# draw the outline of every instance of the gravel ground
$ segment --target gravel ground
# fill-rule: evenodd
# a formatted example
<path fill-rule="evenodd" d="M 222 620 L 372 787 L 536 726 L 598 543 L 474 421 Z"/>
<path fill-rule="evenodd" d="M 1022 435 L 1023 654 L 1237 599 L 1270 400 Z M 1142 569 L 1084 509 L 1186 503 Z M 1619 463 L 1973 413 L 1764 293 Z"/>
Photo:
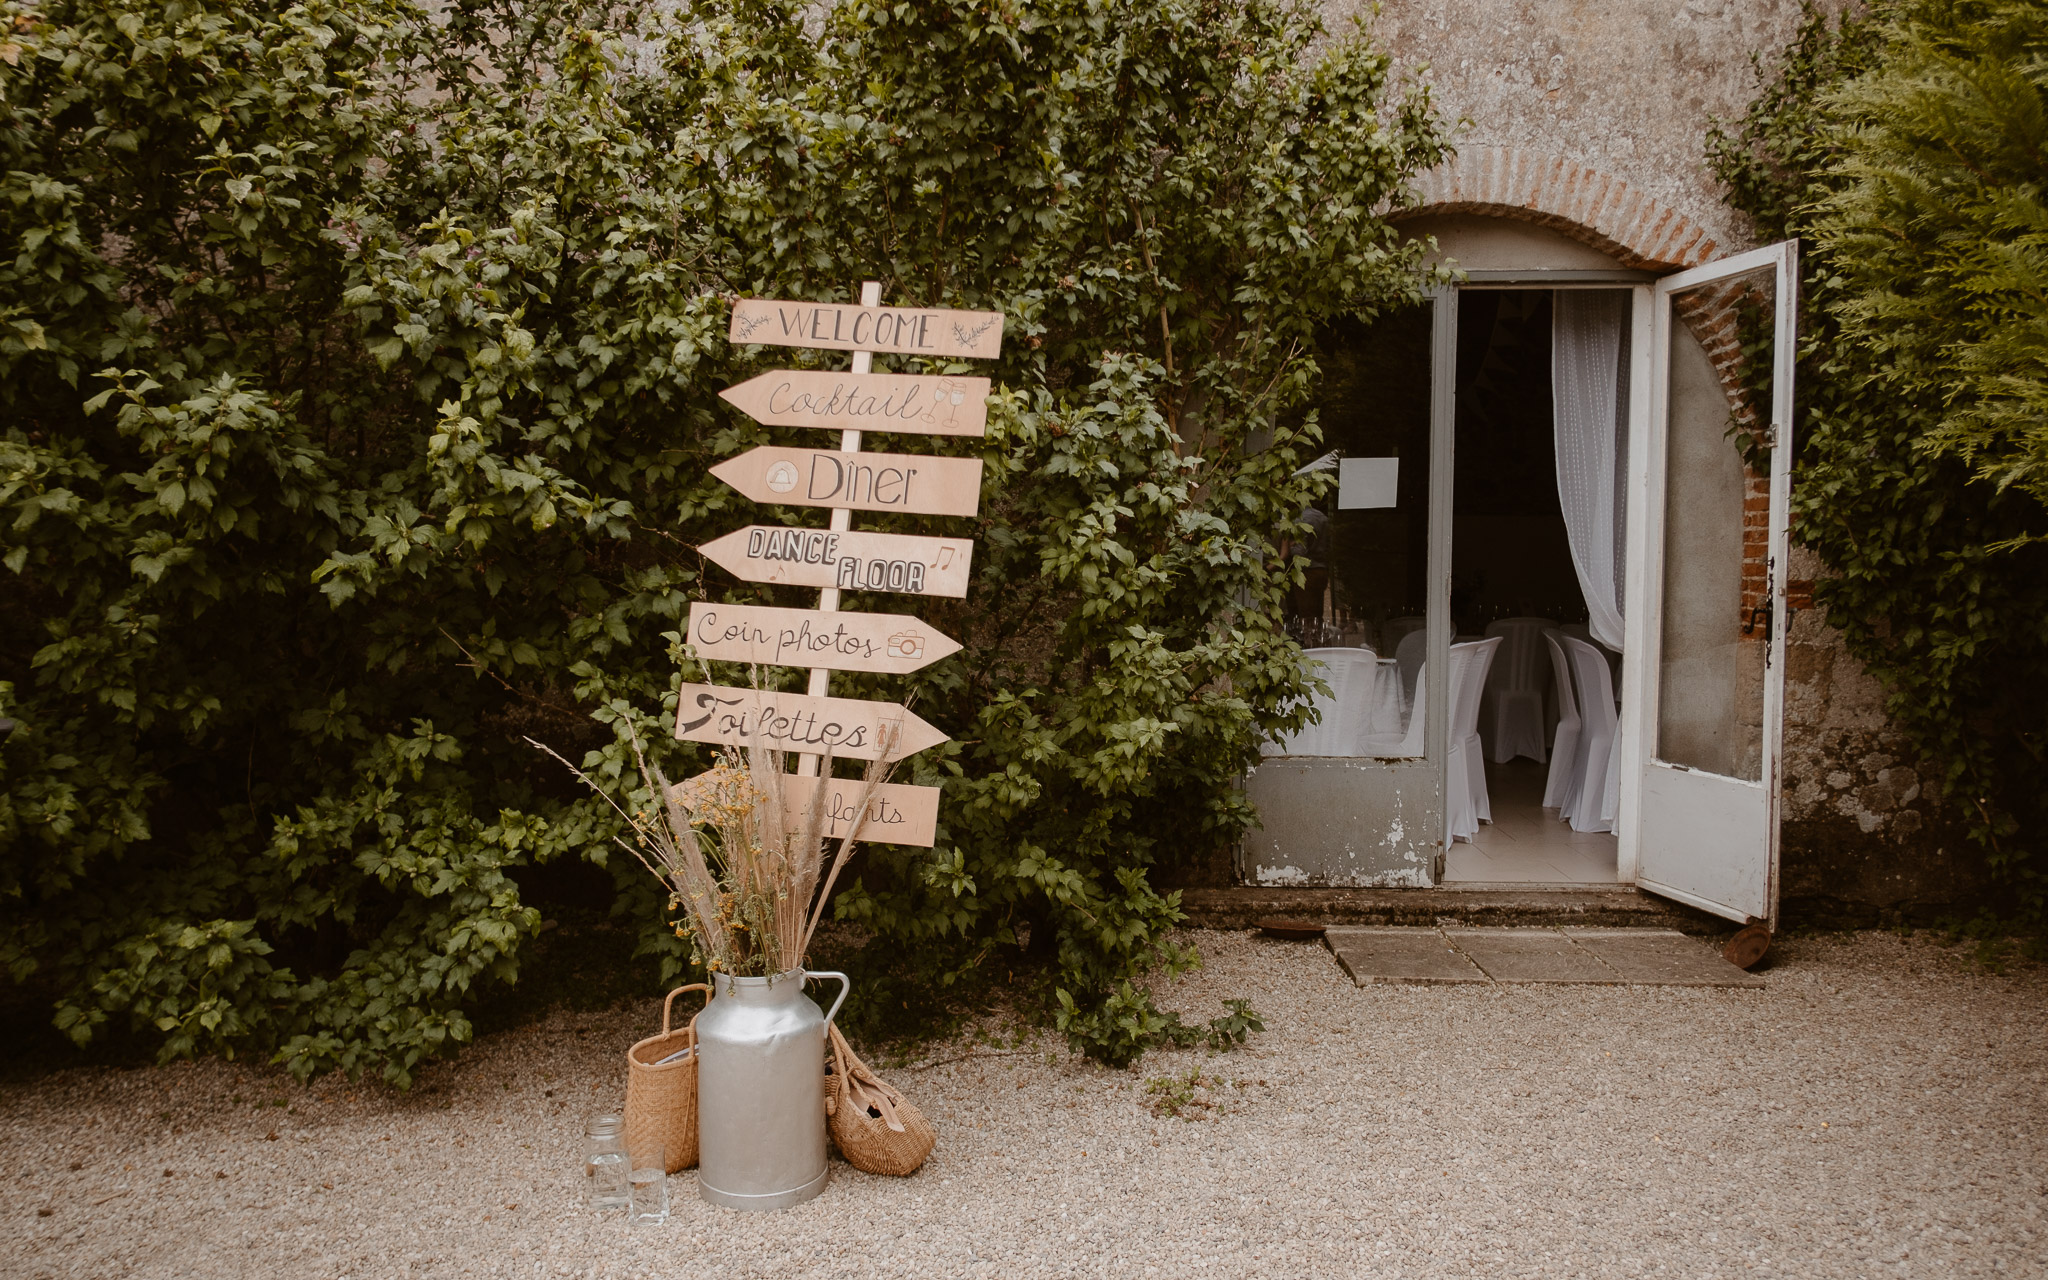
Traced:
<path fill-rule="evenodd" d="M 65 1072 L 0 1092 L 7 1157 L 0 1209 L 11 1242 L 0 1272 L 17 1276 L 1279 1276 L 2048 1276 L 2047 973 L 2035 965 L 1988 975 L 1932 942 L 1881 935 L 1786 941 L 1764 991 L 1621 988 L 1353 988 L 1321 947 L 1201 933 L 1207 967 L 1172 987 L 1170 1002 L 1207 1017 L 1222 997 L 1249 995 L 1270 1029 L 1234 1055 L 1154 1054 L 1134 1072 L 1110 1072 L 1043 1050 L 999 1056 L 966 1040 L 933 1056 L 979 1055 L 889 1074 L 935 1118 L 942 1136 L 930 1164 L 910 1180 L 869 1178 L 836 1161 L 827 1193 L 793 1212 L 754 1216 L 704 1206 L 681 1179 L 674 1222 L 638 1232 L 578 1207 L 582 1118 L 623 1100 L 620 1054 L 649 1014 L 566 1015 L 488 1040 L 405 1096 L 337 1083 L 302 1088 L 266 1070 L 217 1061 L 148 1070 Z M 1147 1079 L 1194 1070 L 1213 1080 L 1190 1121 L 1153 1115 Z"/>

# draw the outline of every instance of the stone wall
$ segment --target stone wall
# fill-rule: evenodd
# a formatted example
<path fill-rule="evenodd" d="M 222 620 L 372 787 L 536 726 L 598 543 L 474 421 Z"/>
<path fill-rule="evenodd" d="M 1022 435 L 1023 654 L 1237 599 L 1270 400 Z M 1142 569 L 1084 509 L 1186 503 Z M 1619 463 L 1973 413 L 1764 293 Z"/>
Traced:
<path fill-rule="evenodd" d="M 1917 759 L 1885 714 L 1885 690 L 1848 652 L 1811 601 L 1811 582 L 1824 568 L 1812 553 L 1794 547 L 1789 603 L 1797 609 L 1788 637 L 1783 781 L 1781 902 L 1787 919 L 1822 924 L 1927 923 L 1972 912 L 1990 902 L 1993 888 L 1982 850 L 1969 839 L 1953 803 L 1938 801 L 1939 767 Z"/>
<path fill-rule="evenodd" d="M 1797 0 L 1382 0 L 1377 17 L 1369 0 L 1328 0 L 1324 12 L 1333 31 L 1361 19 L 1404 68 L 1430 86 L 1445 117 L 1456 122 L 1459 149 L 1508 148 L 1573 161 L 1622 180 L 1644 195 L 1692 220 L 1725 250 L 1750 246 L 1750 228 L 1722 202 L 1702 150 L 1709 120 L 1738 118 L 1755 93 L 1752 51 L 1775 52 L 1791 38 L 1801 14 Z"/>

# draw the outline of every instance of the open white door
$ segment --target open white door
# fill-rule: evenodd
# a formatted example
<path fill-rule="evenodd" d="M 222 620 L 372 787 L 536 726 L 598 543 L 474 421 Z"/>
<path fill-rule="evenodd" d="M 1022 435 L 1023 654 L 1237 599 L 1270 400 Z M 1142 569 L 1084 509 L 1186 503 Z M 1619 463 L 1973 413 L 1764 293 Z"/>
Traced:
<path fill-rule="evenodd" d="M 1787 549 L 1797 280 L 1797 243 L 1787 241 L 1666 277 L 1653 289 L 1646 419 L 1631 436 L 1636 463 L 1630 503 L 1619 833 L 1622 865 L 1634 864 L 1639 887 L 1728 918 L 1776 926 Z M 1751 469 L 1738 447 L 1738 434 L 1763 443 L 1769 475 Z"/>

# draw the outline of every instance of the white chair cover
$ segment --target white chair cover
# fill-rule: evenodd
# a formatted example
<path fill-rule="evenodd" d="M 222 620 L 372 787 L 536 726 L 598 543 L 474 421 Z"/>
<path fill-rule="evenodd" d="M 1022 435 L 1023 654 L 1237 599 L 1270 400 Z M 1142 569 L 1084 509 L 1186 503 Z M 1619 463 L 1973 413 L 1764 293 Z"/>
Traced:
<path fill-rule="evenodd" d="M 1395 652 L 1395 657 L 1403 692 L 1404 703 L 1412 704 L 1419 688 L 1418 676 L 1426 655 L 1426 632 L 1418 630 L 1404 636 Z"/>
<path fill-rule="evenodd" d="M 1554 689 L 1559 716 L 1550 750 L 1550 765 L 1542 804 L 1544 808 L 1562 810 L 1568 806 L 1573 796 L 1574 771 L 1581 724 L 1569 663 L 1558 633 L 1552 631 L 1544 636 L 1552 665 Z"/>
<path fill-rule="evenodd" d="M 1481 821 L 1491 822 L 1490 800 L 1486 782 L 1484 753 L 1478 729 L 1479 712 L 1488 673 L 1503 639 L 1499 637 L 1452 646 L 1450 653 L 1451 694 L 1446 800 L 1448 836 L 1452 839 L 1469 839 L 1478 832 Z"/>
<path fill-rule="evenodd" d="M 1427 672 L 1418 672 L 1413 698 L 1408 709 L 1405 729 L 1399 732 L 1385 732 L 1368 735 L 1363 742 L 1360 754 L 1378 758 L 1409 758 L 1422 756 L 1427 697 L 1426 690 Z"/>
<path fill-rule="evenodd" d="M 1481 710 L 1482 738 L 1489 738 L 1489 758 L 1501 764 L 1522 755 L 1541 763 L 1546 761 L 1545 690 L 1551 675 L 1543 633 L 1556 625 L 1549 619 L 1518 617 L 1495 621 L 1486 628 L 1487 637 L 1500 637 L 1504 641 L 1491 666 Z"/>
<path fill-rule="evenodd" d="M 1613 696 L 1611 672 L 1604 654 L 1588 642 L 1567 636 L 1560 639 L 1571 661 L 1572 675 L 1581 720 L 1579 744 L 1575 753 L 1573 794 L 1561 813 L 1575 831 L 1608 832 L 1615 830 L 1615 813 L 1608 811 L 1609 779 L 1612 774 L 1618 787 L 1617 738 L 1618 718 Z"/>
<path fill-rule="evenodd" d="M 1361 754 L 1360 744 L 1367 731 L 1378 672 L 1377 656 L 1368 648 L 1337 647 L 1304 650 L 1306 656 L 1317 664 L 1314 673 L 1330 687 L 1329 695 L 1312 695 L 1311 704 L 1320 714 L 1319 722 L 1304 727 L 1300 732 L 1262 749 L 1266 755 L 1309 756 L 1353 756 Z"/>

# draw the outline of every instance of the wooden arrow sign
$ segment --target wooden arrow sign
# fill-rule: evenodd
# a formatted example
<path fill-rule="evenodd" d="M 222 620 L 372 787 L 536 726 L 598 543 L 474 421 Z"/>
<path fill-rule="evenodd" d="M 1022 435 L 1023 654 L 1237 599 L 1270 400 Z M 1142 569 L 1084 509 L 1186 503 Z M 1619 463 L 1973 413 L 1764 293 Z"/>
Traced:
<path fill-rule="evenodd" d="M 898 760 L 948 740 L 946 735 L 898 703 L 835 698 L 687 683 L 681 685 L 675 737 L 680 740 L 818 754 L 828 750 L 837 758 Z"/>
<path fill-rule="evenodd" d="M 843 453 L 832 450 L 761 446 L 711 467 L 711 473 L 756 502 L 970 517 L 978 511 L 982 460 L 880 453 Z"/>
<path fill-rule="evenodd" d="M 760 423 L 771 425 L 979 437 L 985 433 L 989 378 L 788 370 L 777 370 L 721 391 L 721 397 Z"/>
<path fill-rule="evenodd" d="M 961 650 L 958 642 L 909 615 L 829 612 L 745 605 L 692 602 L 687 637 L 701 657 L 723 661 L 895 674 L 910 673 Z"/>
<path fill-rule="evenodd" d="M 934 843 L 941 788 L 887 783 L 879 785 L 870 797 L 856 838 L 873 842 L 930 848 Z M 833 778 L 826 782 L 825 813 L 820 829 L 827 838 L 837 840 L 846 837 L 861 817 L 859 801 L 866 784 L 858 780 Z M 815 778 L 792 776 L 784 782 L 784 818 L 786 829 L 802 832 L 807 819 L 806 807 L 818 784 Z M 694 806 L 696 778 L 672 785 L 670 794 L 687 809 Z"/>
<path fill-rule="evenodd" d="M 764 299 L 736 299 L 729 328 L 730 342 L 944 357 L 995 358 L 1000 352 L 1004 317 L 1000 312 L 830 304 Z"/>
<path fill-rule="evenodd" d="M 751 525 L 699 546 L 699 552 L 743 581 L 800 587 L 889 592 L 959 598 L 967 594 L 973 540 L 884 533 Z"/>

